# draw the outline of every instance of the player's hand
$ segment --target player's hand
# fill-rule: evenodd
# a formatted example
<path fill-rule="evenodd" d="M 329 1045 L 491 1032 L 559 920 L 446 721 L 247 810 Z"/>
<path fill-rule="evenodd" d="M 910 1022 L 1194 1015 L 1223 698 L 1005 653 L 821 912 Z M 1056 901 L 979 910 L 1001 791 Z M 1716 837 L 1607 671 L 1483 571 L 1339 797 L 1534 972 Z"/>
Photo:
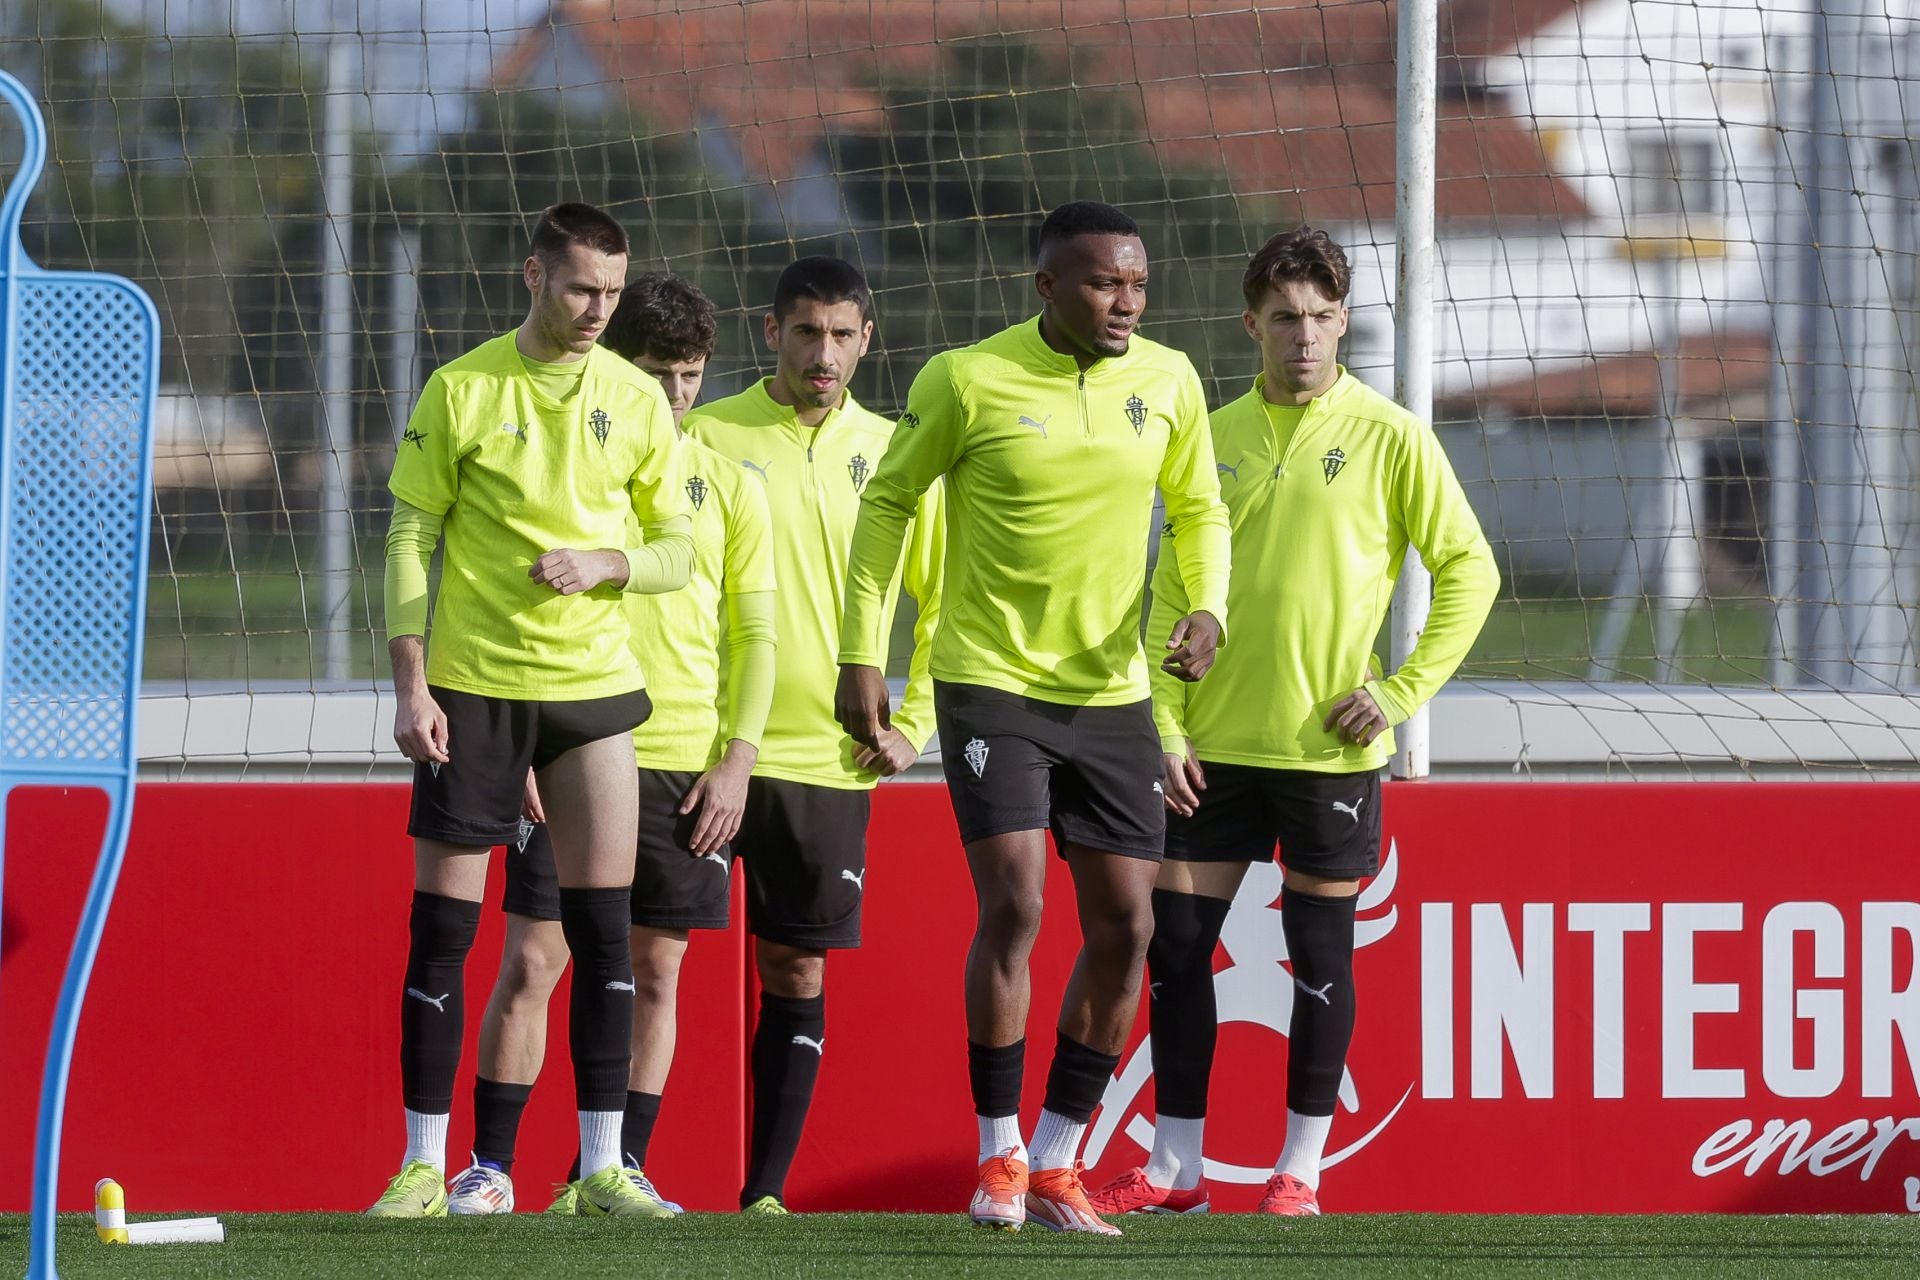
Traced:
<path fill-rule="evenodd" d="M 883 672 L 877 667 L 854 664 L 842 664 L 835 694 L 835 714 L 837 721 L 858 747 L 874 752 L 880 751 L 882 734 L 891 731 L 889 696 Z"/>
<path fill-rule="evenodd" d="M 562 595 L 578 594 L 610 582 L 625 583 L 629 568 L 625 555 L 617 550 L 583 551 L 563 548 L 550 551 L 538 559 L 527 573 L 537 583 L 549 586 Z"/>
<path fill-rule="evenodd" d="M 1181 680 L 1189 682 L 1199 681 L 1213 665 L 1221 634 L 1220 622 L 1209 612 L 1201 610 L 1189 614 L 1176 621 L 1166 645 L 1169 653 L 1162 661 L 1161 668 Z"/>
<path fill-rule="evenodd" d="M 1367 746 L 1389 728 L 1388 719 L 1365 687 L 1355 690 L 1334 703 L 1323 723 L 1323 729 L 1335 733 L 1343 742 Z"/>
<path fill-rule="evenodd" d="M 902 772 L 916 762 L 919 755 L 905 735 L 895 728 L 887 727 L 881 731 L 879 743 L 875 748 L 860 747 L 855 750 L 855 763 L 857 768 L 889 777 Z"/>
<path fill-rule="evenodd" d="M 529 769 L 526 777 L 523 796 L 522 815 L 526 820 L 535 823 L 544 823 L 546 819 L 533 771 Z"/>
<path fill-rule="evenodd" d="M 757 756 L 757 749 L 748 743 L 733 738 L 722 759 L 695 782 L 680 806 L 683 815 L 699 810 L 700 815 L 689 843 L 689 852 L 696 858 L 717 852 L 737 835 L 741 825 L 749 779 Z"/>
<path fill-rule="evenodd" d="M 1165 804 L 1168 810 L 1185 817 L 1192 817 L 1200 801 L 1198 792 L 1206 789 L 1203 768 L 1193 755 L 1190 742 L 1182 753 L 1164 752 L 1162 780 Z"/>
<path fill-rule="evenodd" d="M 394 732 L 396 743 L 404 756 L 415 763 L 446 763 L 450 760 L 448 722 L 446 715 L 430 695 L 423 690 L 413 694 L 399 693 Z"/>

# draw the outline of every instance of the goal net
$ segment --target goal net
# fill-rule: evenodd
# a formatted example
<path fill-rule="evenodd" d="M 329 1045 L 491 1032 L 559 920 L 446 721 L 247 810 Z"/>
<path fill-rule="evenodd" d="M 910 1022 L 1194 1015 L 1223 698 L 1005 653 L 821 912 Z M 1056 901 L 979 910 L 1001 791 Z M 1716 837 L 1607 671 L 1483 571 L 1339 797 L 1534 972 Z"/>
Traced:
<path fill-rule="evenodd" d="M 391 767 L 379 582 L 393 444 L 427 372 L 523 315 L 518 265 L 536 211 L 563 198 L 609 206 L 634 233 L 634 270 L 671 269 L 697 281 L 724 314 L 706 396 L 730 394 L 772 370 L 759 327 L 776 272 L 798 253 L 832 252 L 862 265 L 876 287 L 879 337 L 854 386 L 863 403 L 891 413 L 927 356 L 1031 314 L 1030 243 L 1044 210 L 1071 197 L 1111 200 L 1140 220 L 1154 263 L 1149 333 L 1190 353 L 1217 404 L 1245 389 L 1258 365 L 1240 324 L 1239 276 L 1270 232 L 1308 220 L 1334 232 L 1356 265 L 1348 367 L 1391 391 L 1394 341 L 1395 7 L 1376 3 L 1152 0 L 827 0 L 502 0 L 392 5 L 257 0 L 11 0 L 0 17 L 0 57 L 45 103 L 54 146 L 24 233 L 37 260 L 132 275 L 159 303 L 166 331 L 148 658 L 147 757 L 156 771 L 288 769 L 361 775 Z M 1855 0 L 1440 0 L 1436 209 L 1436 425 L 1503 565 L 1503 596 L 1465 668 L 1433 712 L 1435 772 L 1500 776 L 1874 776 L 1920 766 L 1916 611 L 1920 598 L 1920 434 L 1915 424 L 1917 34 L 1905 3 L 1869 8 Z"/>

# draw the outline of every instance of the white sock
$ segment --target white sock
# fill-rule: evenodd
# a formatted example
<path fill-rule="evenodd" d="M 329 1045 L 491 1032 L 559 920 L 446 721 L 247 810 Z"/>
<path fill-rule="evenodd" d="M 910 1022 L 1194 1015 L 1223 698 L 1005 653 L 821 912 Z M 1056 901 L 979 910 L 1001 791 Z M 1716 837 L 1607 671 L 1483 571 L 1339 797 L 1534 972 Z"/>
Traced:
<path fill-rule="evenodd" d="M 1306 1116 L 1289 1110 L 1285 1142 L 1274 1171 L 1294 1176 L 1316 1191 L 1320 1177 L 1320 1162 L 1332 1123 L 1333 1116 Z"/>
<path fill-rule="evenodd" d="M 1154 1147 L 1144 1170 L 1149 1182 L 1156 1186 L 1185 1191 L 1197 1187 L 1203 1175 L 1203 1143 L 1204 1118 L 1193 1118 L 1161 1116 L 1156 1118 Z"/>
<path fill-rule="evenodd" d="M 407 1147 L 402 1165 L 418 1160 L 428 1162 L 445 1173 L 449 1118 L 448 1114 L 426 1114 L 407 1109 L 405 1113 L 407 1136 Z"/>
<path fill-rule="evenodd" d="M 1031 1145 L 1030 1169 L 1034 1172 L 1072 1167 L 1075 1161 L 1087 1126 L 1047 1109 L 1043 1109 Z"/>
<path fill-rule="evenodd" d="M 1018 1115 L 1002 1117 L 976 1116 L 979 1129 L 979 1162 L 983 1163 L 1008 1151 L 1012 1151 L 1012 1158 L 1024 1162 L 1028 1160 L 1028 1150 L 1021 1136 Z"/>
<path fill-rule="evenodd" d="M 623 1112 L 617 1110 L 604 1112 L 578 1111 L 580 1131 L 581 1178 L 587 1178 L 599 1173 L 611 1166 L 616 1167 L 623 1163 L 620 1149 Z"/>

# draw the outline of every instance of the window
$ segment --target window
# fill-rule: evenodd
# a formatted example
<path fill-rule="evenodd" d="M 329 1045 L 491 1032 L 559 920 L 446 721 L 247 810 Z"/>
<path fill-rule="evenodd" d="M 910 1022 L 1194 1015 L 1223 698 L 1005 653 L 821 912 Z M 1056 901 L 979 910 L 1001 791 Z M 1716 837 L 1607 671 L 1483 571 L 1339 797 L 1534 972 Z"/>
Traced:
<path fill-rule="evenodd" d="M 1628 137 L 1627 171 L 1620 186 L 1624 211 L 1629 220 L 1695 218 L 1716 215 L 1721 212 L 1720 172 L 1721 152 L 1717 138 L 1710 133 L 1692 132 L 1640 131 Z"/>

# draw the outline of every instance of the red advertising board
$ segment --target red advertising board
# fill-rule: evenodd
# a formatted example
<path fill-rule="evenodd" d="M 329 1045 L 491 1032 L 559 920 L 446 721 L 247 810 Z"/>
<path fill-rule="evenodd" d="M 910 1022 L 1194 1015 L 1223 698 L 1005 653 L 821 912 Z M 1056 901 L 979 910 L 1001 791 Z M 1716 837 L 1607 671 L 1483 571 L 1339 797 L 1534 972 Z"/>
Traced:
<path fill-rule="evenodd" d="M 1904 784 L 1422 784 L 1386 788 L 1387 862 L 1362 899 L 1356 964 L 1361 1013 L 1321 1191 L 1329 1211 L 1920 1211 L 1920 853 L 1911 834 L 1920 788 Z M 402 787 L 162 784 L 142 787 L 132 846 L 81 1029 L 68 1112 L 62 1207 L 84 1208 L 94 1178 L 118 1177 L 139 1210 L 357 1209 L 374 1195 L 399 1156 L 396 1008 L 409 881 Z M 971 1187 L 974 1129 L 967 1091 L 959 977 L 974 907 L 943 790 L 903 783 L 878 792 L 871 836 L 866 948 L 829 961 L 828 1044 L 816 1105 L 789 1190 L 796 1209 L 960 1210 Z M 1216 956 L 1221 1036 L 1207 1146 L 1219 1209 L 1250 1208 L 1280 1144 L 1291 985 L 1277 911 L 1277 871 L 1250 875 Z M 694 1208 L 730 1208 L 741 1176 L 749 993 L 746 942 L 737 930 L 698 938 L 688 961 L 679 1059 L 650 1165 L 664 1191 Z M 0 981 L 0 1072 L 8 1082 L 36 1081 L 46 1022 L 103 806 L 50 792 L 17 792 L 9 814 L 5 894 L 9 930 Z M 562 998 L 554 1001 L 548 1071 L 526 1119 L 518 1175 L 523 1208 L 539 1208 L 574 1145 Z M 1143 1015 L 1088 1137 L 1093 1180 L 1140 1162 L 1151 1139 L 1152 1086 Z M 1035 965 L 1027 1119 L 1038 1105 L 1056 1003 L 1077 944 L 1068 883 L 1056 874 Z M 25 1207 L 32 1091 L 12 1084 L 0 1127 L 0 1211 Z M 469 971 L 467 1080 L 500 930 L 491 910 Z M 260 1178 L 262 1143 L 299 1177 Z M 453 1116 L 456 1159 L 472 1125 L 464 1101 Z"/>

